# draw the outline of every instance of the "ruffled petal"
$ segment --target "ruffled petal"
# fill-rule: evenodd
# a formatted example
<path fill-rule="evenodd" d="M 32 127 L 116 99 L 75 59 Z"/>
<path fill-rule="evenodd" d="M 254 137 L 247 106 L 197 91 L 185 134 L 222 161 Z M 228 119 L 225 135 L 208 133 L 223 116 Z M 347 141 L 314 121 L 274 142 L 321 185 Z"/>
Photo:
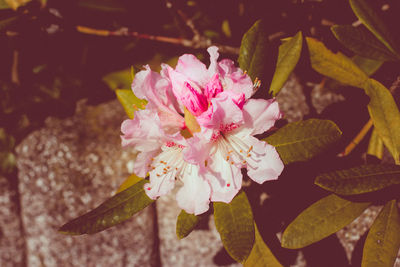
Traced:
<path fill-rule="evenodd" d="M 212 143 L 210 143 L 208 139 L 202 138 L 199 136 L 204 137 L 198 133 L 194 133 L 196 134 L 192 138 L 186 139 L 187 145 L 187 146 L 183 151 L 183 156 L 185 161 L 194 164 L 198 165 L 202 167 L 205 165 L 205 162 L 209 156 L 211 148 L 212 148 Z"/>
<path fill-rule="evenodd" d="M 251 179 L 260 184 L 264 183 L 265 181 L 277 179 L 282 172 L 284 167 L 284 165 L 277 152 L 275 148 L 263 141 L 262 141 L 250 136 L 244 140 L 242 140 L 252 147 L 251 156 L 247 158 L 247 162 L 246 166 L 248 175 Z"/>
<path fill-rule="evenodd" d="M 206 67 L 204 63 L 203 63 L 193 55 L 191 54 L 185 54 L 180 57 L 176 66 L 175 71 L 176 71 L 182 74 L 187 77 L 190 81 L 194 82 L 197 86 L 202 87 L 208 82 L 209 78 L 210 78 Z"/>
<path fill-rule="evenodd" d="M 184 185 L 178 192 L 176 196 L 177 202 L 179 207 L 183 209 L 188 213 L 198 215 L 206 212 L 209 208 L 211 189 L 209 184 L 203 177 L 199 175 L 199 167 L 188 163 L 182 178 Z"/>
<path fill-rule="evenodd" d="M 216 72 L 217 74 L 218 68 L 218 63 L 217 61 L 219 56 L 218 49 L 216 46 L 212 46 L 207 49 L 207 50 L 210 56 L 210 64 L 208 70 L 209 75 L 207 76 L 212 77 Z"/>
<path fill-rule="evenodd" d="M 249 99 L 245 104 L 243 108 L 243 112 L 245 123 L 245 127 L 252 128 L 251 135 L 261 134 L 268 130 L 274 125 L 276 120 L 280 119 L 282 117 L 282 113 L 280 112 L 278 102 L 275 101 L 275 99 L 266 100 L 260 99 Z"/>
<path fill-rule="evenodd" d="M 239 191 L 241 187 L 242 183 L 242 174 L 240 168 L 228 161 L 224 157 L 221 152 L 222 151 L 217 150 L 214 155 L 210 158 L 209 167 L 209 172 L 205 175 L 210 182 L 211 188 L 211 201 L 218 201 L 222 202 L 229 203 Z"/>

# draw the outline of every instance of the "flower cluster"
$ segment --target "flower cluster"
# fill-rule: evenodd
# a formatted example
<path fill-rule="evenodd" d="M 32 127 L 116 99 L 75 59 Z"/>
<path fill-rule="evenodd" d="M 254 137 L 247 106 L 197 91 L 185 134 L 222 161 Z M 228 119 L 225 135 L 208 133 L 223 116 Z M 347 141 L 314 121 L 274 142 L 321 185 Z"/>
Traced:
<path fill-rule="evenodd" d="M 135 112 L 134 119 L 125 120 L 121 126 L 123 146 L 132 146 L 138 153 L 134 168 L 137 175 L 143 177 L 149 175 L 151 182 L 145 185 L 145 191 L 150 198 L 154 199 L 166 194 L 173 189 L 177 180 L 182 181 L 183 185 L 176 195 L 178 205 L 188 213 L 197 215 L 208 211 L 210 201 L 220 201 L 229 203 L 240 190 L 242 182 L 242 168 L 247 168 L 247 174 L 251 179 L 260 184 L 268 180 L 277 179 L 283 169 L 283 164 L 274 147 L 253 137 L 270 129 L 281 116 L 276 100 L 250 99 L 254 92 L 254 86 L 249 76 L 228 59 L 218 60 L 219 55 L 217 47 L 210 47 L 208 51 L 210 55 L 210 64 L 208 68 L 192 54 L 186 54 L 180 57 L 175 69 L 163 64 L 160 73 L 152 72 L 148 66 L 137 74 L 132 84 L 132 89 L 135 95 L 148 101 L 146 109 Z"/>

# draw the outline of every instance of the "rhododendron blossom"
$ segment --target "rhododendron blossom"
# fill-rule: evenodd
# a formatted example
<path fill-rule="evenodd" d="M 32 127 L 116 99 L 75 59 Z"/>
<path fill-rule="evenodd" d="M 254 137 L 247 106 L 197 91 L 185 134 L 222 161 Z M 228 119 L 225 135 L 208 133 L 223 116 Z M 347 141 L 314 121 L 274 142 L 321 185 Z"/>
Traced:
<path fill-rule="evenodd" d="M 208 51 L 210 55 L 210 64 L 208 68 L 193 55 L 186 54 L 180 57 L 175 69 L 163 64 L 160 74 L 151 71 L 148 66 L 136 75 L 131 88 L 135 95 L 148 101 L 146 109 L 135 112 L 135 119 L 123 121 L 122 128 L 122 146 L 132 146 L 138 153 L 135 165 L 136 174 L 143 177 L 149 174 L 151 183 L 145 185 L 145 191 L 150 198 L 154 199 L 171 191 L 177 179 L 184 183 L 177 195 L 178 205 L 188 213 L 200 214 L 208 210 L 210 201 L 220 201 L 229 203 L 240 190 L 242 183 L 242 168 L 246 168 L 248 176 L 257 183 L 277 179 L 283 169 L 283 164 L 274 147 L 253 137 L 270 129 L 281 116 L 276 100 L 250 99 L 256 88 L 248 75 L 226 58 L 218 62 L 219 55 L 216 47 L 210 47 Z M 199 127 L 193 128 L 186 124 L 184 114 L 191 117 Z M 183 137 L 182 132 L 187 126 L 191 132 L 190 136 Z"/>

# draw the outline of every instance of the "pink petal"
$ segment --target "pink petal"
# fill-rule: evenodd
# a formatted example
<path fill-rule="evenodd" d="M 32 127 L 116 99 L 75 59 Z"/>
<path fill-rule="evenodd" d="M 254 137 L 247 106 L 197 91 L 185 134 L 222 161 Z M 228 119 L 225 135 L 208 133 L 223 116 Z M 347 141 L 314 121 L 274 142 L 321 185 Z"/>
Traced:
<path fill-rule="evenodd" d="M 221 82 L 219 81 L 219 77 L 218 73 L 215 73 L 211 79 L 206 85 L 204 89 L 204 95 L 207 97 L 208 101 L 212 101 L 210 100 L 215 97 L 224 90 L 223 89 Z"/>
<path fill-rule="evenodd" d="M 205 212 L 209 209 L 210 197 L 211 191 L 209 183 L 205 181 L 203 177 L 199 175 L 198 168 L 197 166 L 191 165 L 191 169 L 189 173 L 186 173 L 183 179 L 184 186 L 178 191 L 176 196 L 177 202 L 180 208 L 184 209 L 187 213 L 197 215 L 201 214 Z"/>
<path fill-rule="evenodd" d="M 282 117 L 282 113 L 280 112 L 278 103 L 273 99 L 268 100 L 258 99 L 250 99 L 244 104 L 243 111 L 245 122 L 246 127 L 252 128 L 251 135 L 261 134 L 268 130 L 274 125 L 276 120 L 280 119 Z"/>
<path fill-rule="evenodd" d="M 207 69 L 204 63 L 203 63 L 193 55 L 191 54 L 185 54 L 180 57 L 176 66 L 175 71 L 176 71 L 182 74 L 189 80 L 196 83 L 196 85 L 202 87 L 207 83 L 209 79 L 209 75 L 207 71 Z"/>
<path fill-rule="evenodd" d="M 204 136 L 200 135 L 202 134 L 196 133 L 195 134 L 192 138 L 186 139 L 187 145 L 187 146 L 183 151 L 183 156 L 185 161 L 194 164 L 201 166 L 201 167 L 204 166 L 205 162 L 209 157 L 210 152 L 212 145 L 208 140 L 204 138 L 199 138 Z"/>
<path fill-rule="evenodd" d="M 218 68 L 218 63 L 217 61 L 219 56 L 218 49 L 216 46 L 212 46 L 207 49 L 207 50 L 210 55 L 210 64 L 208 69 L 209 75 L 209 77 L 212 77 L 216 72 L 217 74 Z"/>

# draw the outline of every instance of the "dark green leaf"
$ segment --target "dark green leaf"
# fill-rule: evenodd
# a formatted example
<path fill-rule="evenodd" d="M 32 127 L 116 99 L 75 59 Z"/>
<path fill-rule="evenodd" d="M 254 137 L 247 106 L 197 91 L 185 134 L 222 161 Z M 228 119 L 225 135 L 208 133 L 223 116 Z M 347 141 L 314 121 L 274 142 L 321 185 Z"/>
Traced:
<path fill-rule="evenodd" d="M 251 207 L 245 193 L 241 191 L 229 204 L 221 202 L 214 202 L 214 218 L 216 227 L 221 237 L 221 239 L 225 248 L 232 258 L 239 262 L 243 262 L 249 255 L 253 247 L 255 237 L 254 234 L 254 222 Z"/>
<path fill-rule="evenodd" d="M 143 180 L 125 190 L 117 194 L 104 202 L 99 206 L 93 210 L 63 225 L 59 230 L 62 233 L 71 235 L 90 234 L 96 233 L 106 229 L 124 221 L 143 209 L 153 202 L 146 194 L 143 187 L 149 181 Z"/>
<path fill-rule="evenodd" d="M 368 109 L 376 130 L 382 140 L 392 155 L 395 160 L 396 164 L 400 164 L 400 113 L 395 102 L 393 97 L 388 89 L 384 87 L 381 83 L 373 79 L 369 79 L 364 85 L 365 92 L 370 97 L 370 101 L 368 105 Z"/>
<path fill-rule="evenodd" d="M 123 107 L 128 117 L 132 119 L 134 116 L 134 112 L 139 109 L 144 109 L 146 104 L 147 104 L 147 101 L 142 99 L 137 98 L 132 91 L 133 90 L 118 89 L 115 91 L 119 101 Z"/>
<path fill-rule="evenodd" d="M 369 203 L 358 203 L 349 201 L 341 198 L 333 194 L 323 198 L 310 206 L 299 215 L 285 230 L 282 237 L 282 246 L 286 248 L 296 249 L 304 247 L 323 239 L 336 232 L 353 221 L 355 219 L 369 206 Z"/>
<path fill-rule="evenodd" d="M 358 55 L 354 55 L 356 56 L 352 57 L 352 61 L 364 72 L 369 76 L 373 75 L 382 65 L 384 61 L 380 61 L 367 58 Z"/>
<path fill-rule="evenodd" d="M 268 247 L 264 242 L 260 234 L 256 225 L 254 225 L 255 231 L 255 242 L 250 254 L 246 260 L 243 264 L 244 267 L 283 267 L 283 266 L 276 258 Z"/>
<path fill-rule="evenodd" d="M 19 16 L 15 16 L 8 18 L 0 21 L 0 32 L 7 29 L 7 27 L 11 26 L 14 23 L 18 20 Z"/>
<path fill-rule="evenodd" d="M 399 53 L 397 45 L 395 43 L 395 39 L 389 28 L 385 25 L 384 21 L 380 16 L 374 7 L 370 4 L 368 0 L 350 0 L 350 4 L 354 12 L 359 19 L 378 39 L 394 54 Z"/>
<path fill-rule="evenodd" d="M 360 194 L 379 190 L 395 184 L 400 184 L 400 166 L 392 165 L 362 165 L 349 169 L 336 171 L 323 174 L 317 177 L 315 183 L 326 190 L 343 195 L 349 195 Z"/>
<path fill-rule="evenodd" d="M 268 63 L 268 56 L 269 42 L 267 33 L 264 25 L 262 21 L 258 20 L 244 35 L 241 43 L 238 61 L 241 69 L 246 71 L 253 81 L 257 78 L 262 80 L 265 76 L 265 70 Z"/>
<path fill-rule="evenodd" d="M 315 119 L 310 119 L 305 121 L 290 123 L 283 127 L 273 134 L 265 139 L 264 140 L 275 147 L 284 163 L 287 164 L 293 162 L 309 160 L 326 149 L 339 139 L 342 133 L 338 127 L 332 121 Z"/>
<path fill-rule="evenodd" d="M 398 212 L 397 201 L 393 200 L 386 203 L 386 204 L 377 217 L 369 231 L 364 246 L 362 261 L 362 267 L 393 267 L 400 247 L 400 217 Z"/>
<path fill-rule="evenodd" d="M 181 239 L 189 235 L 193 230 L 199 221 L 200 217 L 195 215 L 186 213 L 183 209 L 179 215 L 177 219 L 176 229 L 176 233 L 179 239 Z"/>
<path fill-rule="evenodd" d="M 274 75 L 271 84 L 269 92 L 274 96 L 278 95 L 277 94 L 283 86 L 299 60 L 302 48 L 302 44 L 303 40 L 301 30 L 295 36 L 288 41 L 279 46 L 279 51 L 277 63 Z"/>
<path fill-rule="evenodd" d="M 325 76 L 332 78 L 344 84 L 362 88 L 364 84 L 368 77 L 351 59 L 340 53 L 335 54 L 325 47 L 323 43 L 312 38 L 306 38 L 306 39 L 310 55 L 310 59 L 311 63 L 313 69 Z"/>
<path fill-rule="evenodd" d="M 362 56 L 373 59 L 377 60 L 386 61 L 393 61 L 397 60 L 396 56 L 370 32 L 366 29 L 362 27 L 354 27 L 350 25 L 334 25 L 331 29 L 335 36 L 342 44 L 355 53 Z"/>

